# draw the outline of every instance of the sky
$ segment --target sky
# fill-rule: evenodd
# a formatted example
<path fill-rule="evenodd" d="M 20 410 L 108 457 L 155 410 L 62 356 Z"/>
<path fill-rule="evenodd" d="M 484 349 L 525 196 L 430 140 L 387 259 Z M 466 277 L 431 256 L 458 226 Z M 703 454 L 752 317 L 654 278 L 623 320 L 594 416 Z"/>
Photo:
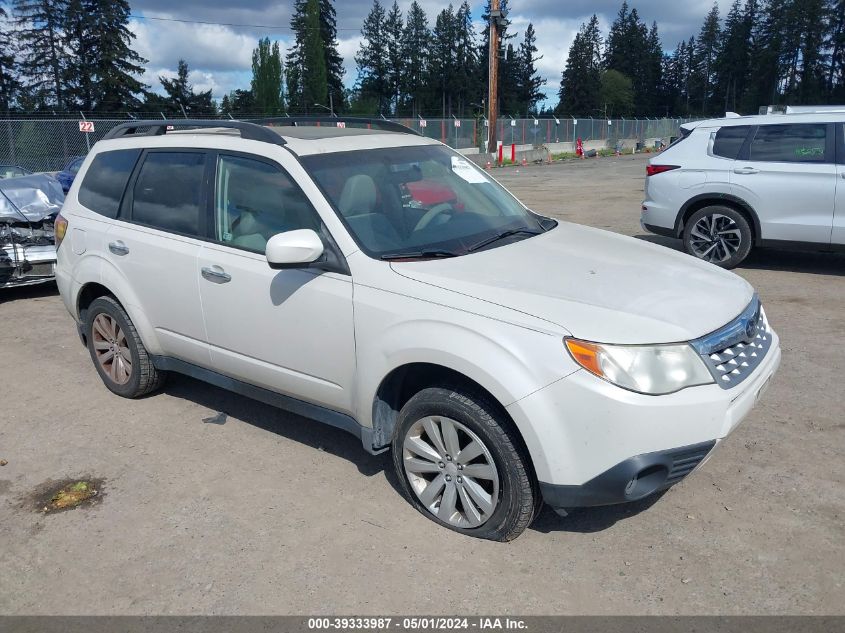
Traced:
<path fill-rule="evenodd" d="M 148 62 L 143 81 L 155 91 L 162 91 L 158 76 L 174 77 L 178 59 L 185 58 L 191 70 L 190 79 L 196 90 L 211 90 L 216 99 L 237 88 L 248 89 L 251 76 L 251 54 L 261 36 L 279 41 L 284 53 L 291 42 L 289 24 L 293 0 L 244 0 L 234 3 L 229 0 L 135 0 L 132 4 L 133 16 L 129 26 L 136 36 L 133 46 Z M 514 42 L 519 42 L 528 23 L 534 23 L 539 53 L 543 57 L 537 64 L 540 75 L 547 80 L 543 89 L 550 107 L 556 103 L 560 77 L 570 45 L 581 24 L 594 13 L 598 14 L 604 34 L 621 6 L 621 0 L 509 0 L 509 33 L 518 33 Z M 713 5 L 713 0 L 628 0 L 647 24 L 656 21 L 664 50 L 672 51 L 678 42 L 697 33 L 705 15 Z M 372 0 L 336 0 L 339 48 L 345 64 L 345 83 L 352 88 L 357 75 L 354 58 L 361 41 L 360 30 L 363 21 L 372 6 Z M 437 14 L 450 3 L 437 0 L 420 0 L 432 27 Z M 479 20 L 485 0 L 470 1 L 477 32 L 483 27 Z M 220 24 L 198 24 L 163 21 L 149 18 L 166 18 L 210 22 Z M 716 0 L 723 18 L 730 5 L 730 0 Z M 400 0 L 399 5 L 404 14 L 412 0 Z M 383 5 L 392 4 L 392 0 L 382 0 Z M 221 24 L 254 26 L 225 26 Z"/>

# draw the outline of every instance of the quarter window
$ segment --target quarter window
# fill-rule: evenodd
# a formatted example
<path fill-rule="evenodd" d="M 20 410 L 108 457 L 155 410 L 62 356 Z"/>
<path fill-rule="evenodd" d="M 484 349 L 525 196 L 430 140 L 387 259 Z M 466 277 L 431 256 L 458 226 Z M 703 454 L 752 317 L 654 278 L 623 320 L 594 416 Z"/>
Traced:
<path fill-rule="evenodd" d="M 731 126 L 720 128 L 716 134 L 713 147 L 713 154 L 717 156 L 728 158 L 734 160 L 737 158 L 751 126 Z"/>
<path fill-rule="evenodd" d="M 200 236 L 203 183 L 206 157 L 205 153 L 189 152 L 154 152 L 147 155 L 141 168 L 133 190 L 132 221 L 167 231 L 194 236 Z"/>
<path fill-rule="evenodd" d="M 140 153 L 138 149 L 121 150 L 102 152 L 96 155 L 85 175 L 79 190 L 78 197 L 79 202 L 90 210 L 109 218 L 116 218 L 126 186 Z"/>
<path fill-rule="evenodd" d="M 293 180 L 279 168 L 266 162 L 235 156 L 220 156 L 217 164 L 215 199 L 215 239 L 248 250 L 263 253 L 269 238 L 278 233 L 293 230 L 307 228 L 319 231 L 321 226 L 319 215 Z"/>
<path fill-rule="evenodd" d="M 760 126 L 750 146 L 749 159 L 759 161 L 820 163 L 825 162 L 827 149 L 827 124 L 784 124 Z"/>

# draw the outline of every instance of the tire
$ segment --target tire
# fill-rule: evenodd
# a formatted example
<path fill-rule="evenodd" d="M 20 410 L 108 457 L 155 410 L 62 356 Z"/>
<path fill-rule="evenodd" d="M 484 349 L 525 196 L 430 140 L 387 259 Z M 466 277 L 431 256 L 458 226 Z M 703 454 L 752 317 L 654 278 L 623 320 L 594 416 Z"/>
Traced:
<path fill-rule="evenodd" d="M 161 387 L 166 377 L 166 372 L 158 371 L 155 367 L 127 313 L 113 297 L 103 296 L 94 300 L 85 312 L 85 330 L 89 352 L 94 366 L 107 388 L 114 393 L 126 398 L 138 398 Z"/>
<path fill-rule="evenodd" d="M 683 240 L 686 251 L 691 255 L 727 269 L 735 268 L 747 257 L 752 247 L 753 235 L 747 219 L 744 215 L 732 208 L 723 206 L 708 206 L 697 211 L 688 219 L 684 227 Z"/>
<path fill-rule="evenodd" d="M 412 397 L 401 410 L 392 442 L 393 464 L 405 497 L 422 514 L 445 527 L 473 537 L 497 541 L 511 541 L 529 526 L 543 503 L 527 452 L 511 422 L 488 397 L 458 388 L 444 386 L 424 389 Z"/>

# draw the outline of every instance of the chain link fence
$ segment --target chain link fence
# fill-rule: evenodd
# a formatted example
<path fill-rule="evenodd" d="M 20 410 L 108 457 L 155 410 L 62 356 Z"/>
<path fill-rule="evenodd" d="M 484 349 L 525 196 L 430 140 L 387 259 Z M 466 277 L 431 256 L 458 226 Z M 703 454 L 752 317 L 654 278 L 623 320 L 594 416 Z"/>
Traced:
<path fill-rule="evenodd" d="M 33 171 L 59 171 L 75 158 L 83 155 L 115 125 L 129 121 L 126 117 L 90 119 L 94 131 L 80 132 L 80 119 L 68 118 L 43 117 L 0 119 L 0 164 L 17 165 Z M 497 139 L 505 144 L 528 145 L 574 142 L 580 137 L 583 141 L 605 141 L 610 149 L 620 140 L 661 138 L 668 142 L 669 138 L 677 135 L 680 125 L 689 120 L 673 118 L 647 119 L 611 119 L 539 118 L 517 119 L 503 118 L 497 122 Z M 488 133 L 487 122 L 482 118 L 421 119 L 400 118 L 392 119 L 426 136 L 458 149 L 484 149 Z M 241 120 L 263 118 L 259 116 L 242 116 Z"/>

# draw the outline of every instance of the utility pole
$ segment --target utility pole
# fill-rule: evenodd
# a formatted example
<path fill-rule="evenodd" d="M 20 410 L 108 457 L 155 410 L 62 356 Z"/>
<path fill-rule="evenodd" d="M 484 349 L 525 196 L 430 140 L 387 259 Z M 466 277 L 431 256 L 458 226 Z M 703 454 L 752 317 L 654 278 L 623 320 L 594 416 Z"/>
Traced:
<path fill-rule="evenodd" d="M 499 0 L 491 0 L 488 65 L 488 97 L 487 101 L 488 107 L 488 152 L 495 152 L 497 147 L 496 130 L 498 105 L 497 101 L 498 85 L 498 78 L 499 20 L 503 17 L 499 8 Z"/>

